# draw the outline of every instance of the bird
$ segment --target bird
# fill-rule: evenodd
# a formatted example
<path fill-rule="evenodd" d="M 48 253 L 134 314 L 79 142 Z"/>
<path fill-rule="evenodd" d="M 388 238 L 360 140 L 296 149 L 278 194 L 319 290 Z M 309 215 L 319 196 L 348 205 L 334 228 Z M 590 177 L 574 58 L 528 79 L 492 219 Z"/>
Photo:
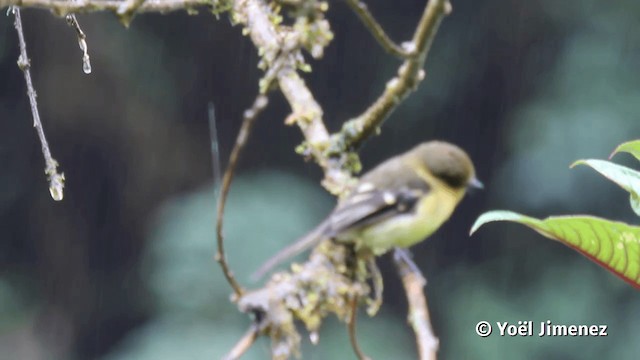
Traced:
<path fill-rule="evenodd" d="M 483 185 L 476 176 L 475 168 L 468 154 L 458 146 L 444 141 L 433 140 L 424 142 L 401 154 L 391 157 L 363 175 L 349 194 L 338 202 L 336 206 L 320 224 L 301 238 L 282 250 L 262 265 L 254 274 L 254 279 L 260 278 L 280 263 L 316 245 L 327 238 L 338 242 L 354 244 L 356 251 L 367 251 L 378 257 L 393 248 L 407 248 L 426 239 L 448 220 L 469 188 L 483 189 Z"/>

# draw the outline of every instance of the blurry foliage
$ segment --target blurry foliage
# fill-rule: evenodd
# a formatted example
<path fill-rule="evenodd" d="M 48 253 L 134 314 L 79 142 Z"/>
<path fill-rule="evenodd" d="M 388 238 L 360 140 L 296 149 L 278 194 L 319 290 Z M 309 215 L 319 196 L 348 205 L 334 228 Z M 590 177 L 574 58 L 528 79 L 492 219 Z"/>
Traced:
<path fill-rule="evenodd" d="M 545 260 L 545 266 L 537 269 L 538 277 L 532 280 L 514 278 L 512 282 L 527 281 L 519 290 L 513 285 L 505 287 L 504 280 L 496 277 L 505 269 L 501 260 L 489 261 L 480 266 L 464 267 L 450 270 L 439 282 L 454 284 L 447 295 L 448 302 L 432 304 L 432 311 L 442 311 L 441 317 L 446 317 L 440 328 L 441 338 L 450 340 L 441 342 L 443 359 L 467 359 L 471 360 L 494 359 L 634 359 L 640 351 L 640 344 L 633 339 L 640 329 L 640 303 L 632 297 L 626 299 L 622 296 L 630 287 L 622 282 L 612 283 L 602 282 L 608 275 L 599 268 L 579 259 L 565 261 L 561 255 L 550 255 Z M 599 338 L 585 337 L 537 337 L 538 323 L 550 320 L 555 324 L 608 324 L 608 336 Z M 507 321 L 514 324 L 520 321 L 533 321 L 534 337 L 502 337 L 498 335 L 495 321 Z M 485 338 L 478 337 L 473 330 L 478 321 L 490 321 L 494 327 L 493 335 Z"/>
<path fill-rule="evenodd" d="M 619 143 L 640 132 L 640 104 L 637 100 L 640 95 L 640 74 L 637 70 L 640 59 L 640 32 L 629 30 L 637 26 L 637 17 L 629 16 L 624 6 L 613 9 L 599 2 L 590 0 L 579 6 L 556 13 L 566 2 L 546 1 L 546 10 L 572 25 L 556 67 L 546 76 L 541 77 L 537 95 L 513 111 L 513 119 L 506 135 L 510 155 L 501 170 L 493 191 L 499 191 L 495 194 L 504 204 L 506 199 L 513 199 L 538 210 L 561 204 L 571 210 L 583 209 L 587 206 L 596 204 L 609 195 L 592 182 L 566 176 L 561 170 L 577 158 L 597 156 L 610 151 L 611 144 Z M 586 11 L 590 14 L 576 24 L 576 11 Z M 637 8 L 637 4 L 627 0 L 628 6 Z M 585 193 L 596 194 L 590 197 L 580 196 Z"/>
<path fill-rule="evenodd" d="M 4 331 L 9 330 L 14 326 L 18 325 L 23 321 L 25 316 L 27 316 L 29 310 L 28 307 L 28 302 L 24 295 L 20 293 L 18 289 L 16 289 L 15 285 L 6 279 L 0 278 L 0 318 L 2 321 L 0 324 L 0 334 Z"/>

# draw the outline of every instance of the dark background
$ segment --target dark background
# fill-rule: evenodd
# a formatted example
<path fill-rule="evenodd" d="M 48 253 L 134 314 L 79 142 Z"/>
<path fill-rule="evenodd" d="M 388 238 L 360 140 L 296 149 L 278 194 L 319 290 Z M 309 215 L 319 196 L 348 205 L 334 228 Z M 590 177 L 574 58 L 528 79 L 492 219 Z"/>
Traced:
<path fill-rule="evenodd" d="M 12 17 L 0 17 L 0 333 L 1 359 L 219 359 L 242 334 L 250 321 L 228 301 L 230 291 L 213 259 L 215 203 L 207 104 L 214 102 L 223 167 L 239 128 L 242 112 L 254 100 L 260 75 L 255 48 L 227 18 L 206 14 L 140 15 L 127 30 L 110 13 L 79 15 L 88 43 L 94 73 L 85 76 L 74 31 L 62 20 L 42 10 L 23 10 L 23 22 L 41 114 L 51 148 L 68 180 L 63 202 L 54 202 L 48 193 L 40 147 L 32 122 L 22 73 L 16 65 L 18 47 Z M 576 158 L 606 158 L 618 143 L 639 137 L 640 123 L 640 3 L 634 0 L 604 2 L 595 0 L 543 1 L 453 0 L 453 14 L 444 20 L 426 65 L 426 80 L 361 151 L 365 169 L 424 140 L 437 138 L 455 142 L 470 153 L 487 190 L 467 197 L 451 220 L 428 241 L 414 247 L 416 261 L 429 278 L 428 299 L 443 359 L 635 359 L 640 349 L 635 334 L 640 333 L 640 304 L 636 290 L 575 252 L 517 225 L 493 224 L 468 237 L 468 230 L 480 212 L 501 207 L 540 217 L 553 214 L 586 213 L 636 223 L 625 192 L 586 168 L 567 169 Z M 333 199 L 319 186 L 320 170 L 292 151 L 303 139 L 298 129 L 282 124 L 290 110 L 280 93 L 273 92 L 269 107 L 258 121 L 231 192 L 225 232 L 231 265 L 242 283 L 251 285 L 247 277 L 263 260 L 316 224 L 333 207 Z M 397 70 L 399 61 L 384 53 L 342 1 L 331 1 L 328 18 L 336 35 L 320 61 L 309 60 L 314 70 L 304 78 L 324 109 L 326 125 L 333 131 L 371 104 Z M 375 359 L 415 358 L 413 335 L 406 323 L 405 295 L 388 260 L 384 257 L 385 303 L 377 318 L 361 317 L 359 337 L 365 351 Z M 473 327 L 479 321 L 551 321 L 560 324 L 606 324 L 610 329 L 607 338 L 478 338 Z M 425 1 L 367 1 L 371 9 L 395 40 L 409 40 Z M 331 318 L 320 334 L 320 347 L 305 346 L 304 359 L 353 358 L 344 326 Z M 268 342 L 260 341 L 245 358 L 268 358 Z M 620 155 L 616 160 L 636 167 L 630 158 Z"/>

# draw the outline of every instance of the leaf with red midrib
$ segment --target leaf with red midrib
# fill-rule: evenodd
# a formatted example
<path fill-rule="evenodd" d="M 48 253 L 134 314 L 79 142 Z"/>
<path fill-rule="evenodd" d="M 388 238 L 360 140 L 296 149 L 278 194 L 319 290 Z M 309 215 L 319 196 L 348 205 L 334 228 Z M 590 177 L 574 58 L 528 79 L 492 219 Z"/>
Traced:
<path fill-rule="evenodd" d="M 600 265 L 606 268 L 640 290 L 640 227 L 630 225 L 623 223 L 590 216 L 563 216 L 551 217 L 541 220 L 509 211 L 490 211 L 480 216 L 473 225 L 470 234 L 474 233 L 479 227 L 487 223 L 497 221 L 508 221 L 522 224 L 536 231 L 546 237 L 560 242 L 574 249 Z"/>

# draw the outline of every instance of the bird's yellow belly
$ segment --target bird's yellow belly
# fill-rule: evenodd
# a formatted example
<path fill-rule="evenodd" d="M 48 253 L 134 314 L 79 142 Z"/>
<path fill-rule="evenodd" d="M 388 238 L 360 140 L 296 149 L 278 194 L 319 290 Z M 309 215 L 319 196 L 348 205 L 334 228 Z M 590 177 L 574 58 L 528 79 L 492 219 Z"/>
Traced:
<path fill-rule="evenodd" d="M 432 194 L 427 196 L 418 203 L 414 212 L 395 216 L 382 222 L 368 226 L 360 230 L 358 236 L 358 247 L 370 249 L 375 255 L 380 255 L 395 247 L 409 247 L 425 239 L 433 233 L 449 218 L 459 200 L 447 197 L 454 197 L 454 194 L 444 193 L 439 195 Z"/>

